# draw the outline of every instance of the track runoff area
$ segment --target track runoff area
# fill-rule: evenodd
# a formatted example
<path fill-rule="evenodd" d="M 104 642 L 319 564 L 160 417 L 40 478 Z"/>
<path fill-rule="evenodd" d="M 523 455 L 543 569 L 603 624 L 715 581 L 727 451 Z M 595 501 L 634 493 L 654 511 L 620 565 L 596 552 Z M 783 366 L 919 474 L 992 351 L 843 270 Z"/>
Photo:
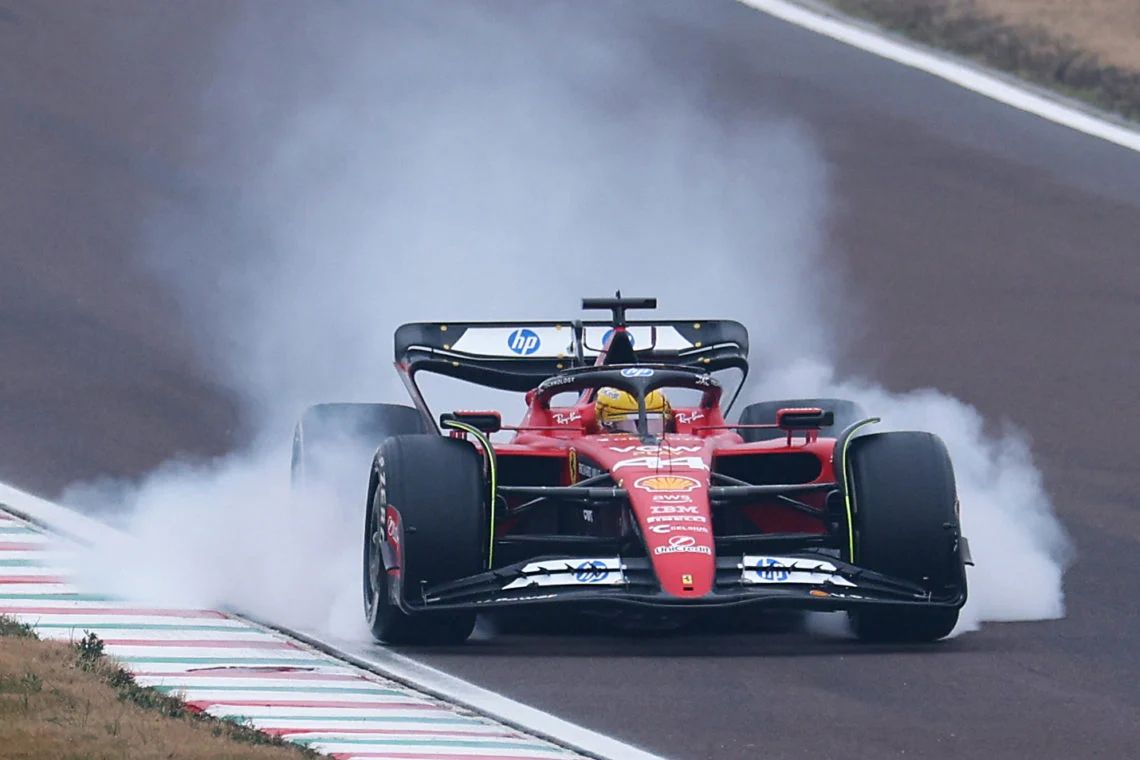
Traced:
<path fill-rule="evenodd" d="M 138 684 L 180 696 L 192 709 L 240 722 L 342 760 L 416 760 L 582 760 L 592 758 L 651 760 L 656 756 L 500 696 L 389 652 L 343 651 L 336 642 L 312 638 L 225 611 L 148 606 L 75 585 L 74 572 L 82 544 L 131 539 L 78 513 L 0 484 L 0 614 L 31 626 L 42 639 L 76 640 L 92 632 L 104 642 L 105 652 L 134 674 Z"/>

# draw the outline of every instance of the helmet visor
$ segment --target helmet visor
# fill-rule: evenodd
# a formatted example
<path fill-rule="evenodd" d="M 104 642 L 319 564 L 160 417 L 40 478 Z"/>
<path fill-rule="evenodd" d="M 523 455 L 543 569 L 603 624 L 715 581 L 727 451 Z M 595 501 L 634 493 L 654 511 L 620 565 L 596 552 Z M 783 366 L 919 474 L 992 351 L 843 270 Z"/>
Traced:
<path fill-rule="evenodd" d="M 637 415 L 625 415 L 618 417 L 612 418 L 605 423 L 605 427 L 610 431 L 637 434 Z M 649 435 L 659 436 L 666 432 L 666 424 L 665 415 L 660 413 L 648 413 L 647 418 L 647 431 Z"/>

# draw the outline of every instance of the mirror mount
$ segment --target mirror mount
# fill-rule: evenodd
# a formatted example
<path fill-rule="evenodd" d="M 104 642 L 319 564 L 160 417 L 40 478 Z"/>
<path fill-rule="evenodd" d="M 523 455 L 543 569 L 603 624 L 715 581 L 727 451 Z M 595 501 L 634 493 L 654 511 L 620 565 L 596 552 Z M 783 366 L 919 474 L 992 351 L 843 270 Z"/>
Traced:
<path fill-rule="evenodd" d="M 777 411 L 776 420 L 776 427 L 787 432 L 787 445 L 791 445 L 793 433 L 797 431 L 805 432 L 806 439 L 810 442 L 818 438 L 818 432 L 822 427 L 834 425 L 834 413 L 817 407 L 808 408 L 783 408 Z"/>

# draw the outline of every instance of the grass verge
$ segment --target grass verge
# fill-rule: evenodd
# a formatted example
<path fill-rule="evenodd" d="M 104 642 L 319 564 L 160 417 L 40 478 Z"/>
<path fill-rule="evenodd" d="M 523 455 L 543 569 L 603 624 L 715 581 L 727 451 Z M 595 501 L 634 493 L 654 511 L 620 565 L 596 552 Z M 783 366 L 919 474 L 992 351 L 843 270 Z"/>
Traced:
<path fill-rule="evenodd" d="M 215 759 L 293 760 L 322 757 L 317 753 L 245 726 L 191 710 L 177 698 L 137 684 L 131 674 L 103 656 L 103 642 L 90 633 L 74 644 L 38 640 L 30 628 L 0 615 L 0 754 L 5 758 L 50 758 L 62 760 L 108 760 L 121 758 L 198 760 Z"/>
<path fill-rule="evenodd" d="M 1140 71 L 1105 64 L 1098 55 L 1068 39 L 1062 27 L 1048 28 L 1034 24 L 1010 23 L 981 7 L 976 0 L 825 0 L 832 6 L 850 15 L 862 18 L 926 44 L 954 51 L 990 67 L 1004 71 L 1133 120 L 1140 120 Z M 1073 3 L 1075 13 L 1081 12 L 1080 4 Z"/>

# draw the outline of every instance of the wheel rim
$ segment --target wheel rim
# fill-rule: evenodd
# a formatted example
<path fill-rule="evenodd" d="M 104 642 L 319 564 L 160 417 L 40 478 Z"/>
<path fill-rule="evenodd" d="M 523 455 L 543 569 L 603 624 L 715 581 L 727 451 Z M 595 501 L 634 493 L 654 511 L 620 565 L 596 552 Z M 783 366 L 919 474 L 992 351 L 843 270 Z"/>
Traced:
<path fill-rule="evenodd" d="M 383 581 L 384 568 L 381 548 L 384 538 L 381 528 L 382 523 L 378 514 L 380 506 L 374 498 L 373 506 L 370 510 L 366 537 L 367 555 L 367 570 L 365 574 L 365 610 L 369 621 L 374 620 L 377 610 L 381 604 L 381 593 L 385 587 Z"/>

